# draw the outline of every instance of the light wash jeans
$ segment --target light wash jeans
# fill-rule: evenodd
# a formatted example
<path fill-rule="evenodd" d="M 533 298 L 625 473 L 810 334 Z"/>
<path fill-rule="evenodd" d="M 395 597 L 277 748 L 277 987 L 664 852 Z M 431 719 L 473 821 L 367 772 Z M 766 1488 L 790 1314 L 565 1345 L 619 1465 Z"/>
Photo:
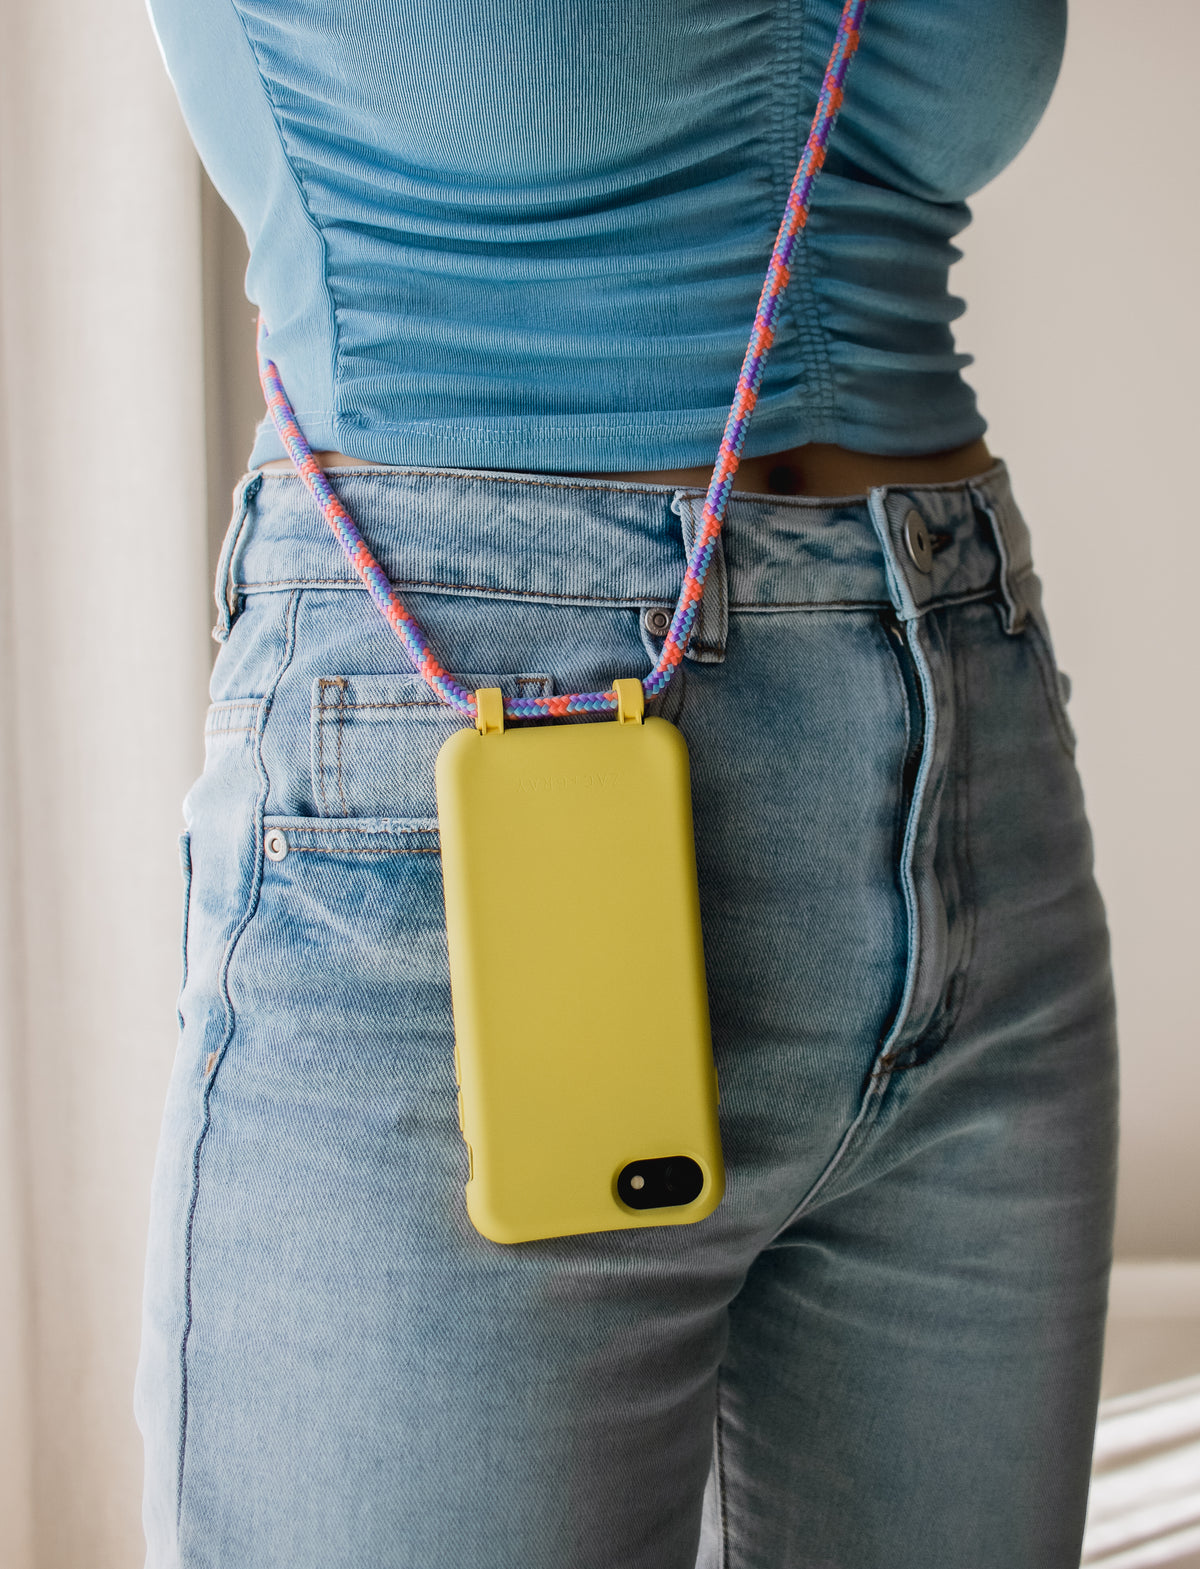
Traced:
<path fill-rule="evenodd" d="M 875 490 L 866 503 L 736 496 L 690 658 L 654 709 L 682 726 L 691 751 L 698 858 L 728 1185 L 724 1204 L 704 1223 L 497 1247 L 472 1231 L 464 1207 L 433 776 L 435 752 L 457 723 L 418 680 L 294 475 L 251 477 L 225 548 L 206 770 L 189 797 L 183 1024 L 156 1171 L 137 1409 L 148 1452 L 146 1511 L 150 1569 L 1046 1569 L 1077 1566 L 1101 1353 L 1114 1166 L 1114 1038 L 1107 942 L 1067 716 L 1020 515 L 999 466 L 972 484 Z M 659 608 L 673 605 L 701 497 L 666 486 L 400 469 L 337 478 L 365 535 L 451 669 L 472 684 L 585 691 L 649 668 Z M 611 953 L 581 959 L 596 988 L 616 973 Z M 541 956 L 531 950 L 513 988 L 538 987 Z"/>

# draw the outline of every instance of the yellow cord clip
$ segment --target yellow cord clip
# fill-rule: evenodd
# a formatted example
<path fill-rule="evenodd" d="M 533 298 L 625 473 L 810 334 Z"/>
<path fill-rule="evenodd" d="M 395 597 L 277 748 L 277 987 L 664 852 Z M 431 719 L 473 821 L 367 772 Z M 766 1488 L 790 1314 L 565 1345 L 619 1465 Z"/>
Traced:
<path fill-rule="evenodd" d="M 641 724 L 643 720 L 645 703 L 644 689 L 640 678 L 623 678 L 614 680 L 613 689 L 617 698 L 617 722 L 621 724 Z"/>
<path fill-rule="evenodd" d="M 498 688 L 484 688 L 476 691 L 476 728 L 482 736 L 502 733 L 504 728 L 504 708 L 502 691 Z"/>

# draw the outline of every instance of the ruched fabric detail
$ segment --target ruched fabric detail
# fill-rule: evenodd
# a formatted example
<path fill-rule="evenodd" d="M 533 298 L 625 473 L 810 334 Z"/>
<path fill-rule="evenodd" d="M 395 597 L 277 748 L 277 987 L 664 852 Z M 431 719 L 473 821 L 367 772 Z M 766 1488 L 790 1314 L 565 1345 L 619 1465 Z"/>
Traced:
<path fill-rule="evenodd" d="M 706 462 L 715 454 L 773 238 L 837 24 L 838 0 L 610 0 L 591 6 L 556 0 L 247 0 L 150 0 L 162 47 L 199 151 L 251 241 L 248 291 L 269 322 L 273 355 L 310 444 L 381 462 L 560 471 L 655 468 Z M 898 455 L 970 442 L 984 430 L 950 328 L 961 307 L 947 290 L 955 237 L 970 219 L 965 200 L 1012 158 L 1039 119 L 1058 71 L 1065 24 L 1064 0 L 913 0 L 871 8 L 746 451 L 761 453 L 816 440 Z M 272 428 L 262 427 L 252 462 L 284 455 Z"/>

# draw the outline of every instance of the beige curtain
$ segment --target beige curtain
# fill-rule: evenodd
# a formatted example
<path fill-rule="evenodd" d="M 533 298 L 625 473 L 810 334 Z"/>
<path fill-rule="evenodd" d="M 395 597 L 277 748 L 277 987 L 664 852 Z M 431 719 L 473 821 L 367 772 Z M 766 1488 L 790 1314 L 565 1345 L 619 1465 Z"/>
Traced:
<path fill-rule="evenodd" d="M 0 1565 L 12 1569 L 130 1569 L 144 1558 L 139 1519 L 141 1448 L 131 1411 L 148 1188 L 161 1103 L 172 1055 L 181 899 L 177 846 L 180 800 L 197 768 L 209 654 L 201 310 L 200 182 L 194 160 L 140 0 L 6 0 L 0 49 L 0 516 L 3 533 L 0 984 Z"/>

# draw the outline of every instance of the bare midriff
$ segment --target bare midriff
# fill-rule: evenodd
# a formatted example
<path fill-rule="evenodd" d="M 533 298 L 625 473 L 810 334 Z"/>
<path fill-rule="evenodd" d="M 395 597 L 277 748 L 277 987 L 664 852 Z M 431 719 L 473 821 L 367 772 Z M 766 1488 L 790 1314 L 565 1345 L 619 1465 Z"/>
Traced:
<path fill-rule="evenodd" d="M 993 461 L 982 438 L 960 448 L 917 456 L 890 456 L 859 453 L 831 444 L 809 444 L 778 453 L 743 460 L 736 475 L 734 490 L 759 494 L 828 497 L 857 496 L 876 486 L 954 482 L 976 476 L 990 467 Z M 564 475 L 576 478 L 597 478 L 694 488 L 706 488 L 712 474 L 710 466 L 653 471 L 610 472 Z M 323 468 L 370 468 L 390 467 L 323 450 L 314 455 Z M 293 467 L 289 459 L 279 459 L 261 465 L 265 471 L 288 471 Z"/>

